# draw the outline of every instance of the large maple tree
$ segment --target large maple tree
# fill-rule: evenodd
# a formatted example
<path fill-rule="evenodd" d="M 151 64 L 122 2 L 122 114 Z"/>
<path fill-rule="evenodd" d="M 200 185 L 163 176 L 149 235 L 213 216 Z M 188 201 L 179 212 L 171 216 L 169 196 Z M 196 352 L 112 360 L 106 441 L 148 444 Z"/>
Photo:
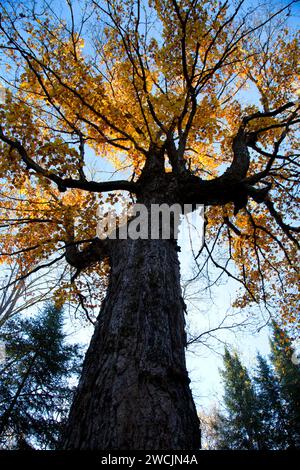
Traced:
<path fill-rule="evenodd" d="M 7 263 L 15 258 L 23 276 L 55 264 L 71 266 L 71 276 L 61 283 L 56 293 L 58 301 L 79 299 L 83 310 L 95 309 L 95 303 L 101 300 L 101 307 L 66 430 L 64 448 L 92 449 L 197 449 L 200 444 L 198 418 L 191 394 L 185 362 L 185 308 L 181 293 L 177 244 L 175 239 L 100 239 L 96 237 L 97 207 L 118 204 L 120 192 L 149 208 L 153 204 L 203 204 L 205 208 L 205 241 L 197 260 L 200 272 L 210 264 L 242 285 L 243 291 L 236 301 L 239 306 L 262 302 L 268 310 L 276 306 L 284 321 L 297 323 L 297 251 L 299 247 L 297 217 L 299 166 L 299 36 L 289 15 L 297 2 L 283 3 L 270 9 L 244 1 L 186 0 L 99 0 L 52 2 L 1 2 L 0 37 L 2 80 L 0 115 L 1 218 L 4 227 L 0 234 L 2 260 Z M 132 174 L 126 179 L 101 181 L 87 166 L 92 150 L 99 161 L 107 158 L 119 169 L 124 167 Z M 221 260 L 214 255 L 218 246 L 223 250 Z M 107 293 L 102 303 L 103 285 L 107 284 Z"/>

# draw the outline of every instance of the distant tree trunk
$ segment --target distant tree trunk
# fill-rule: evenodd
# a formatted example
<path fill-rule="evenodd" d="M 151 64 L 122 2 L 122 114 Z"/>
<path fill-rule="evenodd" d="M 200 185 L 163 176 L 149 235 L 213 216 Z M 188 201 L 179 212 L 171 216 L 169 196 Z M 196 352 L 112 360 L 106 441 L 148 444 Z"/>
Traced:
<path fill-rule="evenodd" d="M 184 304 L 181 296 L 177 242 L 170 240 L 139 240 L 116 240 L 111 256 L 111 278 L 109 287 L 84 364 L 82 376 L 71 411 L 65 435 L 64 449 L 102 449 L 171 450 L 196 449 L 200 447 L 199 422 L 190 389 L 185 360 L 186 337 L 185 333 Z"/>

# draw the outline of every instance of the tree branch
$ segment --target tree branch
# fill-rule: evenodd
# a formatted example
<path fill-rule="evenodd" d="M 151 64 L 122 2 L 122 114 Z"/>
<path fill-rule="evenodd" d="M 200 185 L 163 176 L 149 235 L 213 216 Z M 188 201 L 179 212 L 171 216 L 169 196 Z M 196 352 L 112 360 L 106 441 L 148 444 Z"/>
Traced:
<path fill-rule="evenodd" d="M 54 173 L 47 170 L 33 160 L 28 154 L 25 148 L 19 141 L 8 138 L 3 132 L 0 126 L 0 139 L 18 152 L 22 160 L 25 164 L 27 168 L 33 170 L 35 173 L 44 177 L 55 183 L 60 191 L 63 192 L 70 188 L 75 188 L 93 192 L 104 192 L 118 190 L 124 190 L 135 193 L 136 189 L 136 186 L 134 182 L 125 180 L 100 182 L 92 181 L 88 181 L 84 179 L 62 178 Z"/>
<path fill-rule="evenodd" d="M 79 250 L 77 243 L 68 242 L 65 246 L 65 253 L 66 261 L 72 266 L 76 268 L 79 273 L 81 271 L 92 264 L 96 263 L 102 260 L 109 255 L 110 251 L 110 246 L 111 240 L 102 240 L 95 238 L 85 249 Z"/>

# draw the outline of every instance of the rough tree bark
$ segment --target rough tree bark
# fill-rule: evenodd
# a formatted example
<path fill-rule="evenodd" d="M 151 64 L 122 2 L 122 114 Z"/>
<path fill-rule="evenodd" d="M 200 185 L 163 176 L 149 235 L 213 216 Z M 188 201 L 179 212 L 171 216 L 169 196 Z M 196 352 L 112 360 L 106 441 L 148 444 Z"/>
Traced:
<path fill-rule="evenodd" d="M 140 449 L 144 450 L 181 449 L 196 449 L 200 447 L 199 424 L 189 385 L 189 381 L 185 362 L 186 337 L 184 327 L 184 304 L 181 296 L 177 244 L 171 240 L 121 240 L 115 242 L 111 256 L 111 278 L 107 296 L 101 311 L 94 334 L 84 364 L 82 376 L 71 411 L 64 445 L 65 449 Z"/>

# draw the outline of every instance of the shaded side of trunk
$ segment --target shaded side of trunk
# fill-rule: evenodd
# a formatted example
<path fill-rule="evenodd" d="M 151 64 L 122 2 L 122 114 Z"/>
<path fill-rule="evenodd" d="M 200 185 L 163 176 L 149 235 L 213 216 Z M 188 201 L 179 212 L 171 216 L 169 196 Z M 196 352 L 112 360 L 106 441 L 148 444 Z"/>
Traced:
<path fill-rule="evenodd" d="M 181 295 L 177 247 L 175 241 L 165 240 L 118 240 L 114 248 L 111 259 L 112 268 L 110 286 L 97 323 L 96 329 L 86 356 L 81 379 L 75 399 L 71 409 L 64 445 L 65 449 L 100 449 L 171 450 L 196 449 L 200 447 L 199 422 L 189 386 L 189 382 L 185 361 L 186 337 L 184 327 L 184 306 Z"/>

